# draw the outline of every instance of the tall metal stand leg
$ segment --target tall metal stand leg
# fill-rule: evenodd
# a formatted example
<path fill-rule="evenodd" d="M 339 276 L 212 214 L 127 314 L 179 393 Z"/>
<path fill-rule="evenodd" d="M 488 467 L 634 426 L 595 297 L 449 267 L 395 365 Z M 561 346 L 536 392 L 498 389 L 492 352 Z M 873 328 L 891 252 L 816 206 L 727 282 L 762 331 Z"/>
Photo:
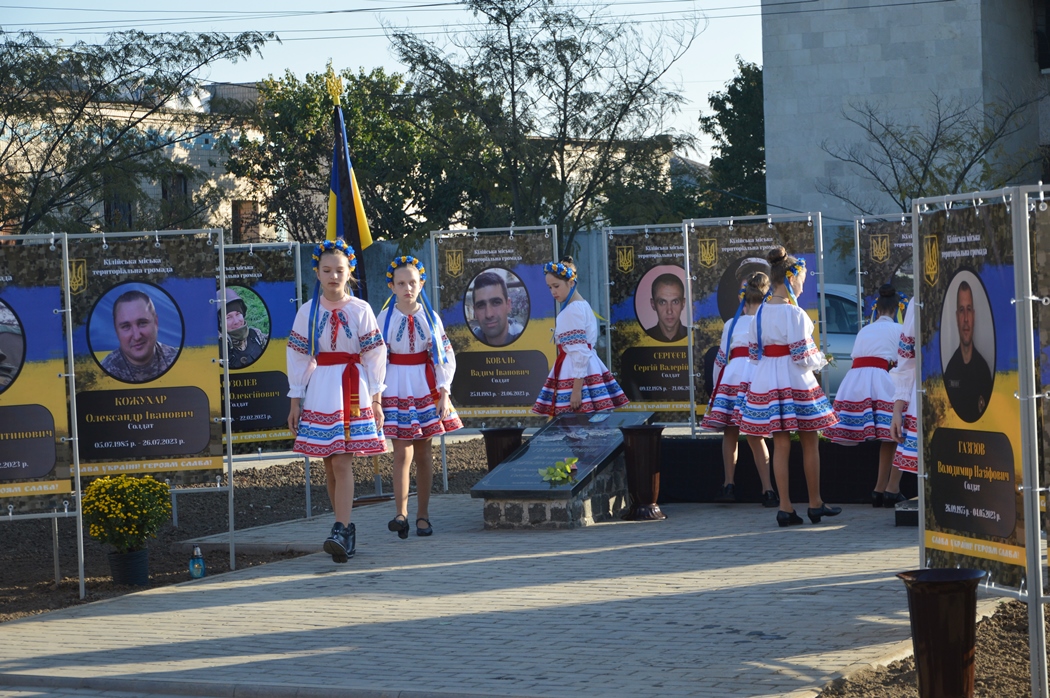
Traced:
<path fill-rule="evenodd" d="M 53 547 L 55 582 L 56 586 L 60 583 L 61 579 L 59 555 L 58 519 L 56 517 L 52 519 Z"/>

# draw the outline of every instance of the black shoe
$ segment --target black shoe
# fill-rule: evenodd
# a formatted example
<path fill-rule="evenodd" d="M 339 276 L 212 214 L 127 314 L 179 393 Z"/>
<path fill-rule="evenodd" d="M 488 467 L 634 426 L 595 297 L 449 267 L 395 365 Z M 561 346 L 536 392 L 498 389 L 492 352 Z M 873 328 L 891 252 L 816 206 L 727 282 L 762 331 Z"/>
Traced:
<path fill-rule="evenodd" d="M 882 504 L 883 508 L 895 508 L 896 504 L 900 502 L 907 501 L 907 497 L 900 492 L 892 493 L 886 492 Z"/>
<path fill-rule="evenodd" d="M 782 511 L 778 511 L 776 519 L 779 526 L 784 527 L 803 524 L 803 519 L 793 511 L 789 512 Z"/>
<path fill-rule="evenodd" d="M 345 563 L 349 559 L 347 542 L 347 535 L 353 529 L 346 529 L 341 522 L 337 522 L 332 526 L 331 535 L 324 541 L 323 550 L 332 556 L 332 560 L 337 563 Z"/>
<path fill-rule="evenodd" d="M 356 550 L 356 529 L 355 524 L 351 523 L 342 530 L 342 544 L 346 552 L 346 558 L 348 559 L 354 557 Z"/>
<path fill-rule="evenodd" d="M 812 523 L 816 524 L 820 522 L 823 516 L 835 516 L 841 513 L 841 507 L 830 507 L 825 503 L 818 508 L 808 508 L 807 511 L 808 516 Z"/>
<path fill-rule="evenodd" d="M 871 499 L 873 508 L 880 508 L 884 506 L 884 496 L 885 496 L 883 492 L 873 491 L 871 494 Z"/>
<path fill-rule="evenodd" d="M 772 490 L 768 490 L 763 493 L 761 502 L 763 507 L 768 508 L 774 508 L 779 506 L 780 502 L 778 495 Z"/>
<path fill-rule="evenodd" d="M 388 522 L 388 530 L 397 533 L 400 539 L 408 539 L 409 525 L 406 518 L 399 514 L 395 518 Z"/>
<path fill-rule="evenodd" d="M 424 537 L 433 535 L 433 529 L 431 523 L 428 519 L 424 518 L 417 518 L 416 523 L 416 532 L 417 536 Z M 420 520 L 426 523 L 426 527 L 425 528 L 417 526 Z"/>
<path fill-rule="evenodd" d="M 735 489 L 734 484 L 726 484 L 722 489 L 720 493 L 715 497 L 715 502 L 728 503 L 736 502 Z"/>

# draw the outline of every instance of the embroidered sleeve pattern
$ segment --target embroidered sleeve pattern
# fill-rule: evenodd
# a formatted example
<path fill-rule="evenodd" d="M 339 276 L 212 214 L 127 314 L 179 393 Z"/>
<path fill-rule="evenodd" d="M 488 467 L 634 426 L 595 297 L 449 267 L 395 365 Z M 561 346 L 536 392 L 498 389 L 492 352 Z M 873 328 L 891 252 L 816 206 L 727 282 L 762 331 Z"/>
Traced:
<path fill-rule="evenodd" d="M 906 335 L 901 333 L 898 345 L 897 351 L 899 359 L 915 359 L 915 354 L 914 345 L 915 339 Z"/>
<path fill-rule="evenodd" d="M 750 342 L 748 346 L 748 353 L 750 361 L 756 361 L 759 359 L 758 352 L 758 346 L 757 342 Z"/>
<path fill-rule="evenodd" d="M 558 335 L 556 339 L 557 343 L 561 345 L 567 352 L 571 350 L 570 348 L 579 349 L 581 345 L 586 348 L 588 344 L 585 330 L 581 329 L 571 329 Z"/>
<path fill-rule="evenodd" d="M 727 358 L 723 349 L 720 347 L 716 355 L 715 360 L 715 366 L 719 368 L 724 368 L 727 364 Z"/>
<path fill-rule="evenodd" d="M 381 334 L 378 328 L 368 332 L 360 337 L 359 341 L 361 354 L 365 354 L 378 348 L 381 348 L 384 344 Z"/>
<path fill-rule="evenodd" d="M 292 331 L 289 336 L 288 345 L 289 348 L 304 355 L 309 355 L 309 342 L 307 338 L 296 332 Z"/>

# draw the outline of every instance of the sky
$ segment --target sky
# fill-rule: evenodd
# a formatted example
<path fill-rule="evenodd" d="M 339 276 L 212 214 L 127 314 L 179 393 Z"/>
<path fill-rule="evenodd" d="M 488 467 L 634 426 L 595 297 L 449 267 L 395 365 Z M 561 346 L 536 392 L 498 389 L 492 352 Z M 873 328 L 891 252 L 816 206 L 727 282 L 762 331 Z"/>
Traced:
<path fill-rule="evenodd" d="M 149 32 L 274 32 L 282 43 L 268 42 L 261 55 L 235 64 L 227 62 L 213 64 L 204 78 L 216 82 L 250 82 L 291 71 L 301 78 L 308 72 L 322 72 L 330 60 L 336 70 L 381 67 L 390 72 L 404 72 L 404 67 L 394 58 L 383 26 L 408 29 L 437 42 L 479 22 L 455 0 L 347 0 L 343 3 L 305 0 L 295 3 L 272 0 L 229 0 L 219 3 L 189 0 L 163 5 L 164 9 L 144 9 L 142 0 L 96 0 L 78 7 L 70 0 L 24 0 L 17 4 L 0 3 L 0 28 L 7 32 L 26 30 L 51 40 L 96 42 L 108 32 L 134 28 Z M 668 75 L 668 85 L 679 88 L 688 102 L 670 123 L 675 129 L 700 136 L 700 150 L 686 155 L 707 162 L 711 156 L 711 140 L 699 132 L 697 119 L 702 110 L 708 111 L 707 95 L 721 90 L 736 74 L 736 57 L 762 65 L 760 0 L 613 0 L 604 2 L 612 16 L 627 17 L 649 31 L 684 21 L 692 12 L 702 13 L 701 33 Z"/>

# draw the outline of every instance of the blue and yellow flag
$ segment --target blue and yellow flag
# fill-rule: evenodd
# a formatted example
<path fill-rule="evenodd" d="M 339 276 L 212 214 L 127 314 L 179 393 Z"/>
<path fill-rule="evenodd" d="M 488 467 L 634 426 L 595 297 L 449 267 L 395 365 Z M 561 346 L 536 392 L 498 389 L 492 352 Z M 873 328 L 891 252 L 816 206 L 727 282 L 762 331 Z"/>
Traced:
<path fill-rule="evenodd" d="M 364 274 L 363 251 L 373 243 L 349 153 L 344 120 L 337 100 L 334 111 L 335 140 L 330 182 L 326 239 L 331 240 L 342 238 L 354 249 L 358 259 L 357 274 L 359 282 L 359 297 L 368 300 Z"/>

